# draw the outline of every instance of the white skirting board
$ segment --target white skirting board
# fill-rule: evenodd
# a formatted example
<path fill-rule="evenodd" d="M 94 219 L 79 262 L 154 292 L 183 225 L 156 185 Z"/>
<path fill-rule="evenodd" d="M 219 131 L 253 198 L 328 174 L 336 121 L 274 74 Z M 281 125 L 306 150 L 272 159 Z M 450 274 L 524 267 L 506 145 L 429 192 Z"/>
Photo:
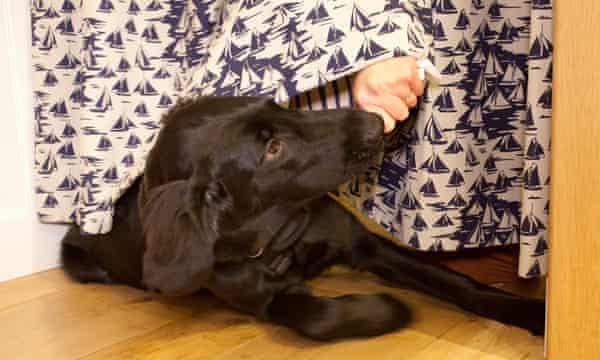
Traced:
<path fill-rule="evenodd" d="M 58 266 L 58 244 L 67 227 L 60 225 L 46 225 L 38 222 L 32 198 L 33 184 L 33 122 L 31 76 L 31 29 L 29 9 L 29 1 L 2 1 L 0 3 L 0 69 L 2 73 L 0 80 L 0 240 L 0 282 Z"/>

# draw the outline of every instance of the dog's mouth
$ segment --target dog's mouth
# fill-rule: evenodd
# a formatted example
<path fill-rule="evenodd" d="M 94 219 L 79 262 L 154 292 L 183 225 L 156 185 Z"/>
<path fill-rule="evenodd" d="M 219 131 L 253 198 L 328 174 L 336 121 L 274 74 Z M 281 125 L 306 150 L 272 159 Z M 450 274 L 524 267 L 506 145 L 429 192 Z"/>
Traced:
<path fill-rule="evenodd" d="M 310 221 L 310 211 L 304 208 L 303 208 L 285 223 L 281 227 L 273 237 L 269 245 L 271 251 L 280 252 L 292 246 L 304 233 L 307 228 Z"/>
<path fill-rule="evenodd" d="M 377 164 L 376 163 L 380 158 L 381 152 L 382 154 L 384 143 L 382 138 L 376 145 L 365 146 L 361 148 L 355 149 L 349 152 L 347 156 L 346 169 L 346 173 L 349 175 L 355 175 L 366 170 L 370 167 Z"/>

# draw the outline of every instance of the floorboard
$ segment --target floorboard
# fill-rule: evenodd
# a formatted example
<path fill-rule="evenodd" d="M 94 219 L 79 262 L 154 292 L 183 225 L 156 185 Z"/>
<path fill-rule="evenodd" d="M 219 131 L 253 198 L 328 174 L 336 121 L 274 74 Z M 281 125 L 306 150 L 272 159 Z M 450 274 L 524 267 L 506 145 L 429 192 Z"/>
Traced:
<path fill-rule="evenodd" d="M 169 299 L 121 286 L 83 285 L 72 282 L 59 270 L 53 270 L 0 284 L 0 359 L 83 359 L 87 360 L 108 359 L 216 359 L 220 360 L 249 359 L 273 360 L 280 359 L 429 359 L 542 359 L 543 341 L 520 329 L 477 317 L 430 297 L 404 289 L 389 288 L 371 275 L 336 271 L 330 272 L 311 283 L 317 293 L 331 295 L 352 292 L 360 293 L 387 292 L 402 299 L 413 309 L 415 316 L 409 327 L 391 334 L 374 338 L 324 343 L 307 340 L 282 327 L 266 324 L 232 310 L 207 293 L 179 299 Z"/>

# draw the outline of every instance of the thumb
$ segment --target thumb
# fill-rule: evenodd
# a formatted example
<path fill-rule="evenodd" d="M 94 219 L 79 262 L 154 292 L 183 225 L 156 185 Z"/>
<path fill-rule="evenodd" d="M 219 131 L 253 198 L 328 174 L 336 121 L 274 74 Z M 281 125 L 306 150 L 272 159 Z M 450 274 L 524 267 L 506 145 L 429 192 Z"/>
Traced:
<path fill-rule="evenodd" d="M 367 106 L 362 106 L 362 109 L 366 111 L 374 113 L 380 116 L 384 122 L 384 132 L 387 133 L 391 132 L 395 128 L 396 122 L 392 116 L 386 111 L 380 107 L 373 105 L 365 105 Z"/>

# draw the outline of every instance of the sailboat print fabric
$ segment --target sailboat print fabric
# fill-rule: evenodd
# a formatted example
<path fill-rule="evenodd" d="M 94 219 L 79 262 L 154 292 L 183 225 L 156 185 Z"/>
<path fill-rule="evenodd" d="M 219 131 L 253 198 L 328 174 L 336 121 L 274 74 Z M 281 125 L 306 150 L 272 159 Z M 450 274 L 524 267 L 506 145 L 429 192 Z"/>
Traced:
<path fill-rule="evenodd" d="M 465 248 L 521 242 L 522 276 L 535 276 L 545 273 L 545 234 L 551 90 L 547 75 L 550 64 L 551 5 L 549 1 L 382 0 L 32 0 L 32 19 L 36 145 L 37 200 L 40 219 L 46 222 L 75 222 L 90 234 L 110 231 L 114 203 L 143 170 L 145 157 L 160 126 L 160 117 L 179 96 L 216 95 L 266 95 L 284 103 L 337 107 L 352 106 L 348 91 L 353 73 L 374 62 L 394 56 L 410 55 L 420 59 L 429 58 L 445 76 L 440 86 L 430 87 L 422 100 L 418 124 L 408 147 L 394 149 L 386 155 L 381 165 L 343 191 L 357 206 L 403 241 L 423 250 L 453 251 Z"/>
<path fill-rule="evenodd" d="M 378 59 L 391 56 L 395 49 L 420 57 L 425 56 L 425 32 L 420 22 L 413 22 L 414 12 L 410 2 L 358 1 L 192 0 L 32 0 L 33 78 L 36 140 L 35 144 L 36 198 L 40 220 L 47 222 L 76 222 L 86 233 L 105 233 L 111 229 L 114 202 L 143 170 L 145 158 L 160 127 L 160 116 L 182 95 L 266 95 L 284 102 L 291 96 L 357 70 Z"/>
<path fill-rule="evenodd" d="M 427 32 L 433 35 L 429 56 L 444 77 L 437 86 L 430 84 L 420 104 L 415 127 L 408 144 L 388 150 L 380 165 L 341 188 L 339 194 L 394 235 L 399 242 L 427 251 L 449 251 L 520 243 L 519 275 L 524 278 L 544 275 L 547 270 L 547 235 L 551 101 L 552 10 L 550 1 L 494 1 L 438 0 L 428 4 L 431 17 L 420 17 Z M 290 106 L 302 109 L 353 107 L 351 95 L 346 93 L 353 80 L 349 77 L 295 97 Z"/>
<path fill-rule="evenodd" d="M 114 202 L 142 171 L 146 154 L 152 145 L 159 123 L 161 113 L 173 103 L 183 88 L 186 69 L 191 60 L 186 57 L 186 45 L 179 42 L 183 34 L 179 23 L 182 4 L 170 4 L 157 0 L 33 0 L 31 4 L 32 34 L 36 182 L 35 195 L 40 220 L 44 222 L 73 222 L 81 225 L 84 232 L 99 233 L 110 231 Z M 190 32 L 198 31 L 199 23 L 195 22 L 188 27 Z"/>

